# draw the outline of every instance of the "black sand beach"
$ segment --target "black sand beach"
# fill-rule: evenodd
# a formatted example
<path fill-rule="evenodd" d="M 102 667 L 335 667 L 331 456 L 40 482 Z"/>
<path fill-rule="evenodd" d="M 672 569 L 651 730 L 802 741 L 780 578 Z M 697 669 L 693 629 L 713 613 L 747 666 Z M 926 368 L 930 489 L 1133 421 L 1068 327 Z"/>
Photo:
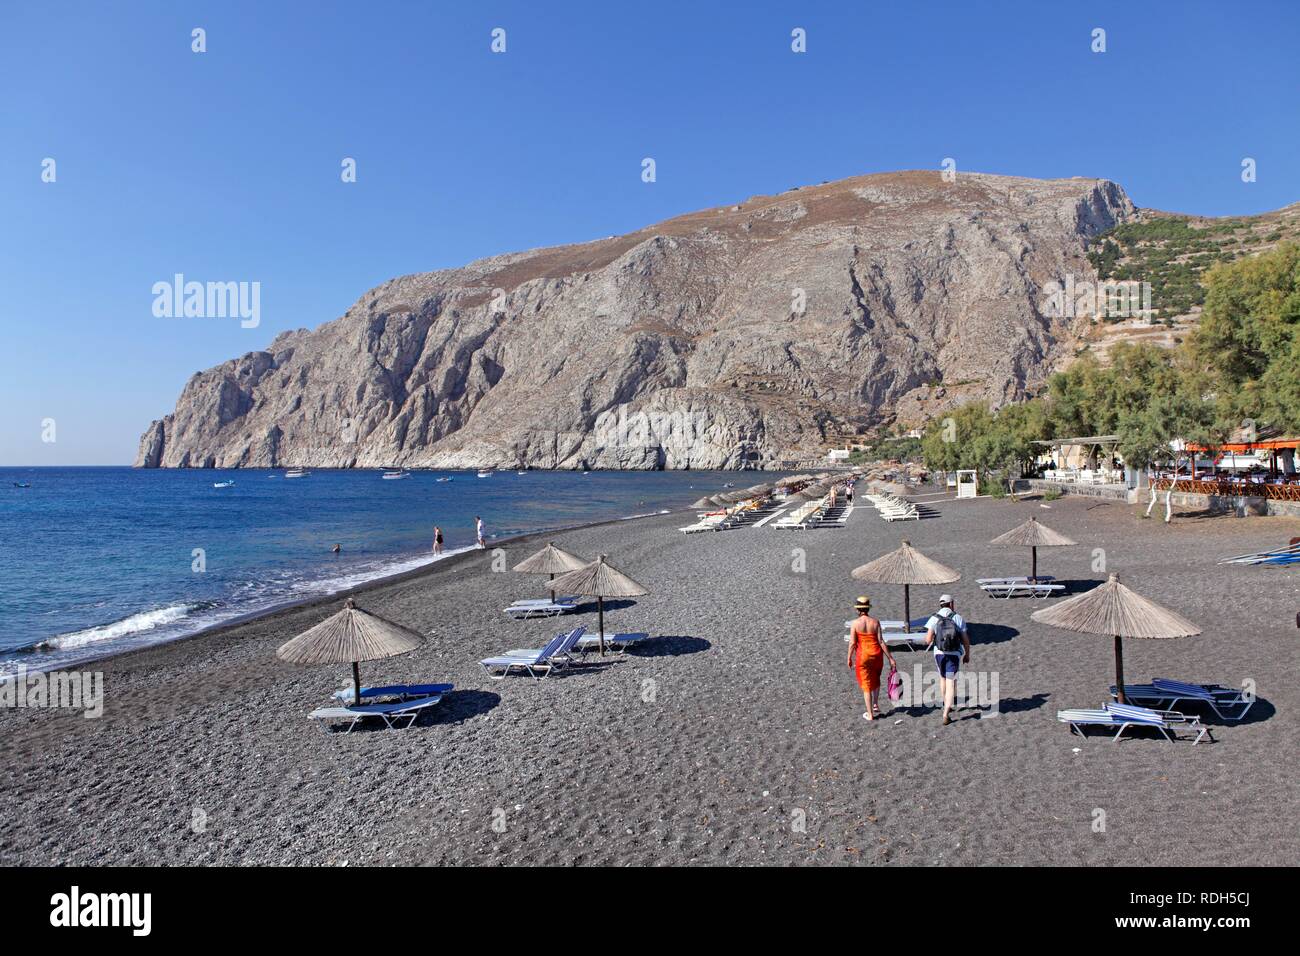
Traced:
<path fill-rule="evenodd" d="M 410 655 L 363 665 L 365 682 L 451 681 L 457 689 L 411 730 L 328 733 L 304 717 L 351 678 L 347 667 L 298 668 L 276 660 L 274 648 L 339 608 L 340 598 L 104 662 L 105 716 L 29 710 L 0 711 L 2 864 L 962 864 L 1293 864 L 1300 856 L 1294 766 L 1300 699 L 1296 686 L 1298 580 L 1294 569 L 1215 566 L 1217 558 L 1283 544 L 1300 530 L 1300 519 L 1177 517 L 1173 526 L 1136 517 L 1141 508 L 1068 497 L 1044 508 L 1041 501 L 940 501 L 938 519 L 887 524 L 863 501 L 842 530 L 788 532 L 763 528 L 684 536 L 687 513 L 603 525 L 547 536 L 584 557 L 602 553 L 651 591 L 608 610 L 608 627 L 658 634 L 642 651 L 608 658 L 551 680 L 488 680 L 476 660 L 514 648 L 536 646 L 575 622 L 595 627 L 595 603 L 563 619 L 513 622 L 500 611 L 512 598 L 544 594 L 541 578 L 492 571 L 490 550 L 359 592 L 358 603 L 428 634 L 428 644 Z M 1032 514 L 1081 544 L 1039 552 L 1040 569 L 1082 588 L 1103 580 L 1093 549 L 1133 588 L 1201 625 L 1196 638 L 1125 642 L 1126 676 L 1133 682 L 1164 676 L 1236 685 L 1253 678 L 1261 699 L 1241 724 L 1211 723 L 1216 743 L 1073 736 L 1054 716 L 1061 707 L 1100 707 L 1114 678 L 1111 639 L 1057 631 L 1029 621 L 1039 599 L 986 599 L 974 578 L 1028 572 L 1028 554 L 986 543 Z M 973 626 L 973 671 L 997 672 L 1001 712 L 993 720 L 968 712 L 946 729 L 935 711 L 908 710 L 869 725 L 845 658 L 843 628 L 855 596 L 867 591 L 881 617 L 902 617 L 901 587 L 866 586 L 849 578 L 850 569 L 896 547 L 902 537 L 964 576 L 949 589 Z M 932 610 L 940 588 L 915 588 L 913 613 Z M 535 539 L 509 547 L 508 566 L 541 547 Z M 903 651 L 899 665 L 933 667 L 928 653 Z M 806 573 L 792 571 L 795 548 L 806 552 Z"/>

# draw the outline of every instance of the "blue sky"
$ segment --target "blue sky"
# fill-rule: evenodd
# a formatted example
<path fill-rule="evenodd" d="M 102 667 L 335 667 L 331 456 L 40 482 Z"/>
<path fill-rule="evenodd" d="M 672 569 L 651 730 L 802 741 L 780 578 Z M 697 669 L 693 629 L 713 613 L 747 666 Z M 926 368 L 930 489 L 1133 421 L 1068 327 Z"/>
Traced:
<path fill-rule="evenodd" d="M 1300 200 L 1300 6 L 1294 3 L 816 2 L 493 3 L 7 2 L 0 17 L 0 464 L 125 464 L 148 421 L 170 411 L 185 380 L 196 371 L 268 344 L 278 332 L 334 319 L 369 288 L 392 276 L 458 265 L 485 255 L 624 232 L 682 212 L 859 173 L 938 166 L 948 156 L 963 170 L 1045 177 L 1098 176 L 1120 182 L 1140 206 L 1216 215 L 1260 212 Z M 233 319 L 155 318 L 152 287 L 179 272 L 192 279 L 261 283 L 261 324 L 249 330 Z M 791 52 L 791 30 L 807 30 L 807 53 Z M 1257 182 L 1241 182 L 1242 158 L 1257 160 Z M 642 158 L 656 159 L 657 182 L 641 182 Z M 207 53 L 190 51 L 194 27 L 206 29 Z M 506 53 L 491 53 L 491 30 L 506 30 Z M 357 162 L 357 182 L 339 179 L 344 156 Z M 1106 29 L 1106 53 L 1091 53 L 1091 32 Z M 56 160 L 56 182 L 40 181 L 45 158 Z M 42 442 L 43 420 L 55 420 L 55 442 Z"/>

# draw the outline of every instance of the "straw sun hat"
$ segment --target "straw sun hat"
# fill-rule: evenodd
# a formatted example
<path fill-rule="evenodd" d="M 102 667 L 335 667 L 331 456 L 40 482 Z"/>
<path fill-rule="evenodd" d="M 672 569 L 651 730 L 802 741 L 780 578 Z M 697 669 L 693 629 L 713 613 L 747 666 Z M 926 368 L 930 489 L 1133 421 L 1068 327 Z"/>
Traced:
<path fill-rule="evenodd" d="M 858 597 L 853 608 L 859 611 L 866 611 L 870 609 L 871 603 L 870 598 L 864 595 Z"/>

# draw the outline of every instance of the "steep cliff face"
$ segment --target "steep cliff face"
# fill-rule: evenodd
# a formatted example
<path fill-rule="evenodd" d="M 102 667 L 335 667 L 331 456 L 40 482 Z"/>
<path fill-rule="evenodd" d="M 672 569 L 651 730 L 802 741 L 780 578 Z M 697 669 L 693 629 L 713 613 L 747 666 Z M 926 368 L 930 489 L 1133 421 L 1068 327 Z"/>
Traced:
<path fill-rule="evenodd" d="M 185 386 L 174 412 L 148 426 L 135 464 L 147 467 L 317 466 L 648 468 L 760 467 L 816 455 L 840 432 L 906 415 L 941 395 L 1011 400 L 1043 379 L 1068 350 L 1070 320 L 1047 316 L 1041 288 L 1066 276 L 1091 277 L 1083 241 L 1135 214 L 1123 190 L 1108 181 L 1079 179 L 1047 181 L 965 174 L 950 184 L 929 171 L 854 178 L 686 215 L 622 237 L 490 258 L 456 269 L 394 279 L 367 293 L 338 320 L 280 336 L 268 347 L 195 375 Z"/>

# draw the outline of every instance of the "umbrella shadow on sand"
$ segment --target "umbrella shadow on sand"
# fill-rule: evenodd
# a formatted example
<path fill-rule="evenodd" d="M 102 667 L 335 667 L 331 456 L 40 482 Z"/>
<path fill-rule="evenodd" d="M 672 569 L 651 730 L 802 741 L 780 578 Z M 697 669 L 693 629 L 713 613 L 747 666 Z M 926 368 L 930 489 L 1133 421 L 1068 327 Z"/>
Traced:
<path fill-rule="evenodd" d="M 628 656 L 647 657 L 673 657 L 699 653 L 711 648 L 711 642 L 698 637 L 675 635 L 671 636 L 665 635 L 650 638 L 628 649 Z"/>
<path fill-rule="evenodd" d="M 607 611 L 624 609 L 636 606 L 637 602 L 631 599 L 606 599 L 604 602 L 604 610 Z M 597 610 L 598 604 L 596 600 L 591 600 L 581 601 L 575 608 L 575 613 L 587 613 Z"/>
<path fill-rule="evenodd" d="M 968 622 L 967 626 L 972 647 L 981 645 L 1003 643 L 1011 640 L 1020 634 L 1016 628 L 999 624 Z"/>

